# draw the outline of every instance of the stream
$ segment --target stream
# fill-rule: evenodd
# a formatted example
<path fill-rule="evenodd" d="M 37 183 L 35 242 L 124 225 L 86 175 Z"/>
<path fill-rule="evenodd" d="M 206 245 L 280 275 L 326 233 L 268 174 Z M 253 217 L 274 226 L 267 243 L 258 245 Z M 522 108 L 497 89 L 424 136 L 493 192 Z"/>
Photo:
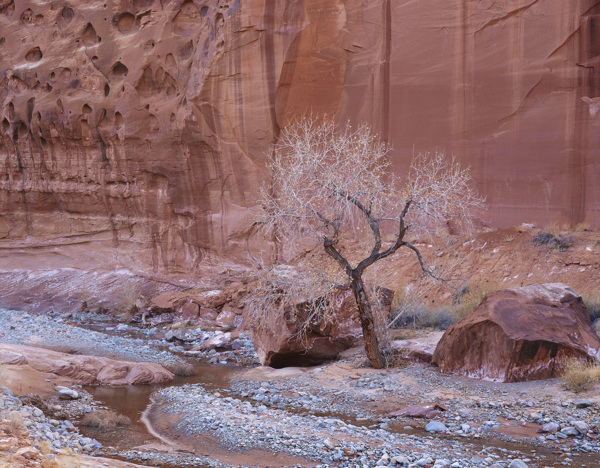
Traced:
<path fill-rule="evenodd" d="M 178 377 L 173 381 L 165 384 L 115 387 L 86 387 L 96 400 L 111 409 L 130 418 L 133 425 L 112 430 L 102 430 L 81 426 L 80 431 L 85 435 L 96 439 L 104 445 L 104 456 L 124 459 L 118 452 L 135 449 L 153 451 L 152 446 L 157 444 L 165 446 L 163 442 L 150 433 L 142 418 L 150 402 L 151 395 L 158 390 L 170 387 L 179 387 L 189 384 L 200 384 L 211 393 L 217 392 L 244 401 L 253 403 L 250 398 L 243 398 L 230 391 L 231 382 L 238 378 L 243 378 L 244 368 L 227 365 L 212 364 L 202 361 L 187 359 L 195 367 L 196 375 L 188 377 Z M 420 428 L 406 429 L 407 421 L 394 421 L 389 424 L 389 433 L 406 434 L 425 439 L 442 439 L 448 442 L 473 447 L 477 450 L 485 449 L 535 454 L 540 457 L 534 466 L 564 467 L 564 458 L 552 452 L 551 448 L 507 440 L 494 434 L 481 439 L 471 437 L 463 438 L 456 435 L 433 435 Z M 379 421 L 363 418 L 357 419 L 349 414 L 314 412 L 295 407 L 278 407 L 296 415 L 339 419 L 354 426 L 374 427 Z M 600 466 L 600 456 L 596 453 L 573 453 L 575 460 L 566 466 L 595 467 Z M 112 329 L 110 324 L 84 326 L 108 334 L 122 334 Z M 172 465 L 161 463 L 163 468 L 175 468 L 182 465 Z M 126 332 L 129 336 L 138 335 L 136 331 L 131 329 Z M 208 456 L 219 459 L 218 454 L 209 452 Z M 146 463 L 152 463 L 153 459 L 150 455 Z M 144 463 L 144 461 L 135 459 L 134 463 Z M 307 461 L 307 465 L 316 465 L 316 463 Z"/>

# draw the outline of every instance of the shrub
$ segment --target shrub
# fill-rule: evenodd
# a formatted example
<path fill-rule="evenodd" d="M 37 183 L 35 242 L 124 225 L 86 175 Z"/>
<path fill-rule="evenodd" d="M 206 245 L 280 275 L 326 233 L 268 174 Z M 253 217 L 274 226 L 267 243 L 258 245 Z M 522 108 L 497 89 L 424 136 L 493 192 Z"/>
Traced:
<path fill-rule="evenodd" d="M 559 252 L 563 252 L 567 250 L 574 244 L 572 236 L 564 236 L 558 233 L 548 232 L 541 232 L 532 237 L 532 244 L 535 246 L 540 246 L 545 245 L 552 249 L 555 249 Z"/>
<path fill-rule="evenodd" d="M 463 318 L 472 313 L 475 309 L 485 298 L 491 292 L 497 291 L 500 287 L 495 283 L 490 282 L 478 285 L 472 288 L 466 287 L 462 290 L 460 295 L 457 299 L 457 305 L 455 313 L 458 319 Z"/>
<path fill-rule="evenodd" d="M 187 363 L 181 362 L 178 362 L 170 364 L 166 364 L 165 367 L 176 376 L 181 377 L 187 377 L 191 376 L 196 375 L 196 371 L 193 365 Z"/>
<path fill-rule="evenodd" d="M 600 293 L 594 293 L 592 294 L 584 295 L 583 300 L 588 310 L 591 322 L 594 322 L 600 318 Z"/>
<path fill-rule="evenodd" d="M 600 365 L 582 361 L 577 359 L 573 359 L 565 364 L 562 373 L 562 377 L 564 381 L 564 386 L 566 389 L 576 393 L 591 390 L 600 379 Z"/>
<path fill-rule="evenodd" d="M 453 309 L 446 307 L 433 308 L 423 304 L 416 303 L 405 312 L 404 315 L 395 322 L 396 327 L 412 326 L 416 328 L 428 328 L 444 330 L 457 321 L 456 315 Z"/>
<path fill-rule="evenodd" d="M 130 420 L 127 416 L 119 414 L 111 410 L 95 410 L 85 415 L 82 420 L 80 425 L 102 429 L 113 429 L 117 427 L 127 426 L 131 424 Z"/>

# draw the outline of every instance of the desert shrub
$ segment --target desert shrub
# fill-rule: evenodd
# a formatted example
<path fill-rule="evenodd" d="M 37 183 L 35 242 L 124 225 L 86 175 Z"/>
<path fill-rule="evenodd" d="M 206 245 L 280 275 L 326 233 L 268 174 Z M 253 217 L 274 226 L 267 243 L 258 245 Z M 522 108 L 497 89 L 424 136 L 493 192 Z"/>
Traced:
<path fill-rule="evenodd" d="M 550 230 L 546 232 L 541 232 L 535 235 L 532 239 L 532 244 L 535 246 L 540 246 L 544 245 L 552 249 L 555 249 L 560 252 L 564 252 L 574 244 L 572 236 L 564 236 L 557 232 L 551 232 Z"/>
<path fill-rule="evenodd" d="M 488 282 L 472 287 L 465 287 L 455 301 L 456 303 L 455 316 L 459 319 L 463 318 L 472 313 L 475 309 L 489 293 L 496 291 L 501 288 L 496 283 Z"/>
<path fill-rule="evenodd" d="M 591 322 L 594 322 L 600 318 L 600 293 L 594 293 L 592 294 L 588 294 L 583 296 L 583 300 L 588 310 Z"/>
<path fill-rule="evenodd" d="M 456 315 L 453 309 L 448 307 L 433 308 L 423 304 L 418 303 L 412 305 L 395 323 L 395 327 L 401 327 L 412 326 L 416 328 L 428 328 L 444 330 L 457 321 Z"/>
<path fill-rule="evenodd" d="M 577 359 L 573 359 L 565 364 L 562 373 L 563 382 L 566 389 L 576 393 L 591 390 L 600 379 L 600 365 L 582 361 Z"/>
<path fill-rule="evenodd" d="M 117 427 L 127 426 L 131 424 L 130 420 L 127 416 L 119 414 L 111 410 L 95 410 L 85 415 L 82 420 L 80 425 L 102 429 L 113 429 Z"/>
<path fill-rule="evenodd" d="M 191 376 L 196 375 L 196 371 L 193 365 L 187 363 L 181 362 L 176 362 L 174 363 L 165 365 L 165 369 L 166 368 L 176 376 L 181 377 L 187 377 Z"/>

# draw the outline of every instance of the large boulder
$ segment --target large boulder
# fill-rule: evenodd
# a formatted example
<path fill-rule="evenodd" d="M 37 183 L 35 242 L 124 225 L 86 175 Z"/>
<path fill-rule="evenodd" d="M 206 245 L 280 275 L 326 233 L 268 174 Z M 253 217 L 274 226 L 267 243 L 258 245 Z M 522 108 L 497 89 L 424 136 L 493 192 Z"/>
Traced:
<path fill-rule="evenodd" d="M 550 283 L 503 290 L 491 293 L 486 297 L 473 313 L 453 325 L 446 331 L 435 350 L 432 361 L 443 372 L 496 381 L 511 382 L 555 377 L 566 359 L 575 358 L 598 361 L 600 357 L 600 340 L 592 328 L 587 310 L 580 295 L 568 286 L 560 283 Z"/>
<path fill-rule="evenodd" d="M 262 364 L 277 368 L 292 366 L 305 366 L 316 365 L 328 360 L 335 359 L 339 353 L 359 343 L 362 337 L 362 331 L 358 316 L 358 311 L 351 291 L 341 291 L 326 299 L 334 312 L 322 315 L 307 322 L 308 313 L 312 303 L 302 303 L 286 309 L 283 313 L 270 313 L 265 320 L 253 328 L 255 349 Z M 388 289 L 378 288 L 380 316 L 388 317 L 394 292 Z M 303 332 L 303 324 L 306 324 Z"/>
<path fill-rule="evenodd" d="M 131 362 L 102 357 L 69 354 L 37 347 L 0 343 L 0 364 L 9 369 L 14 366 L 48 375 L 68 378 L 71 382 L 82 385 L 97 385 L 114 386 L 144 384 L 152 384 L 168 382 L 174 380 L 174 375 L 159 364 L 148 362 Z"/>

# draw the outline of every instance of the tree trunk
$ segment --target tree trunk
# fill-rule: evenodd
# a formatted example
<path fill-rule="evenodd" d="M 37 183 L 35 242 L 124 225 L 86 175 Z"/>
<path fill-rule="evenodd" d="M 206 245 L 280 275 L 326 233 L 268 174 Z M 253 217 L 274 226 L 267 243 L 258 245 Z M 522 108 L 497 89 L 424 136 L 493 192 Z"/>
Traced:
<path fill-rule="evenodd" d="M 368 298 L 364 283 L 361 277 L 357 275 L 353 275 L 352 281 L 351 285 L 358 310 L 365 343 L 365 349 L 369 360 L 373 368 L 380 369 L 386 367 L 386 360 L 381 350 L 379 340 L 376 331 L 371 304 Z"/>

